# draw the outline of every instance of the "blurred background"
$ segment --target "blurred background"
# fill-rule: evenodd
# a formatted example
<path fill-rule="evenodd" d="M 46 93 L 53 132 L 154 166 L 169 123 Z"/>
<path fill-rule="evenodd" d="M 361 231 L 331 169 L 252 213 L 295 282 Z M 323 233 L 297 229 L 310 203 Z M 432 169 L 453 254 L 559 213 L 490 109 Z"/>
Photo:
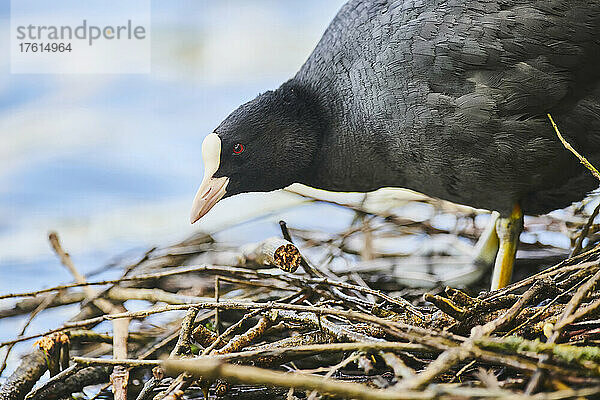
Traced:
<path fill-rule="evenodd" d="M 275 88 L 293 75 L 309 54 L 343 0 L 317 1 L 237 0 L 152 2 L 152 74 L 110 75 L 10 74 L 9 59 L 5 58 L 0 67 L 0 247 L 0 291 L 19 290 L 71 278 L 65 270 L 44 267 L 55 259 L 47 243 L 47 232 L 52 229 L 59 232 L 66 246 L 84 270 L 102 265 L 110 257 L 133 248 L 180 238 L 199 228 L 210 230 L 215 218 L 192 228 L 188 223 L 191 201 L 202 178 L 201 142 L 234 108 L 263 91 Z M 8 2 L 2 1 L 2 48 L 6 55 L 10 12 Z M 233 209 L 231 202 L 248 203 L 238 197 L 220 206 L 214 214 L 221 214 L 223 208 Z M 255 201 L 267 201 L 264 195 Z"/>

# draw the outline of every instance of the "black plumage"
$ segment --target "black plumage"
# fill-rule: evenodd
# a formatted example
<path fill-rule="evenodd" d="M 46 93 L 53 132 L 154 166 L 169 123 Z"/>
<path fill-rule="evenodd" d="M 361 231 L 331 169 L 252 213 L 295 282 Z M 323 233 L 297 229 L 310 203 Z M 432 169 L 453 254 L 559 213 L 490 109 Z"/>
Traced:
<path fill-rule="evenodd" d="M 351 0 L 341 9 L 300 71 L 275 91 L 265 92 L 232 113 L 215 131 L 221 141 L 220 160 L 214 177 L 229 177 L 225 197 L 244 192 L 273 190 L 297 182 L 333 191 L 370 191 L 384 186 L 403 187 L 455 202 L 508 214 L 518 202 L 526 214 L 540 214 L 566 206 L 597 187 L 597 182 L 559 142 L 545 114 L 551 113 L 568 141 L 596 164 L 600 159 L 600 1 L 558 0 Z M 245 146 L 241 155 L 232 151 L 237 143 Z"/>

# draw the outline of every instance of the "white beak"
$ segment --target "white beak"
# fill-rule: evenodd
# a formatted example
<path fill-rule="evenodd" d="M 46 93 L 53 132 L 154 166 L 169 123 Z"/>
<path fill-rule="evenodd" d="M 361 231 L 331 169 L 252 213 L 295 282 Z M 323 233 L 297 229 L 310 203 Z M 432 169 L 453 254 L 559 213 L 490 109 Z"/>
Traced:
<path fill-rule="evenodd" d="M 194 199 L 190 218 L 190 222 L 193 224 L 201 218 L 225 195 L 227 186 L 229 182 L 229 177 L 212 178 L 219 168 L 221 148 L 221 139 L 214 133 L 210 133 L 204 140 L 202 146 L 202 155 L 205 169 L 203 179 Z"/>

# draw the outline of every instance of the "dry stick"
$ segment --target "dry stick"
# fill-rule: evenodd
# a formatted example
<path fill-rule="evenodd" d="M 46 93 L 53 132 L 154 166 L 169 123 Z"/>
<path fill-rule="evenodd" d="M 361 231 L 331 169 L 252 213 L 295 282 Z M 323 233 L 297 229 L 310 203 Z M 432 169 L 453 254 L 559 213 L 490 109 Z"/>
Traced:
<path fill-rule="evenodd" d="M 108 314 L 84 320 L 65 323 L 62 327 L 46 331 L 46 332 L 0 343 L 0 347 L 15 343 L 66 330 L 96 324 L 104 321 L 125 318 L 143 318 L 155 314 L 171 311 L 186 310 L 193 307 L 204 309 L 213 309 L 218 306 L 222 309 L 255 310 L 259 312 L 270 309 L 284 309 L 303 312 L 312 312 L 318 315 L 333 315 L 351 320 L 366 322 L 376 324 L 397 337 L 408 337 L 411 341 L 418 335 L 424 337 L 439 336 L 461 341 L 465 338 L 446 332 L 432 332 L 431 330 L 411 325 L 398 321 L 394 321 L 355 311 L 280 303 L 264 303 L 223 301 L 217 304 L 213 301 L 206 301 L 197 303 L 177 305 L 169 305 L 146 310 L 113 314 Z M 406 330 L 409 334 L 401 331 Z"/>
<path fill-rule="evenodd" d="M 168 374 L 172 376 L 186 371 L 196 377 L 215 379 L 221 378 L 233 383 L 256 385 L 273 386 L 306 390 L 316 390 L 320 393 L 332 394 L 337 397 L 364 400 L 426 400 L 441 399 L 474 398 L 529 399 L 533 399 L 525 396 L 519 396 L 512 392 L 500 389 L 467 388 L 441 385 L 421 391 L 413 391 L 393 389 L 376 389 L 357 383 L 326 379 L 320 376 L 278 372 L 266 369 L 248 366 L 225 364 L 213 359 L 202 359 L 198 360 L 170 360 L 165 362 L 164 366 Z M 600 388 L 596 387 L 579 391 L 569 390 L 558 392 L 551 396 L 538 397 L 542 400 L 568 398 L 584 394 L 589 396 L 600 392 Z"/>
<path fill-rule="evenodd" d="M 33 386 L 41 376 L 48 368 L 47 361 L 47 356 L 41 348 L 37 347 L 23 360 L 20 365 L 8 379 L 6 383 L 0 390 L 0 399 L 4 400 L 9 399 L 22 399 Z M 23 337 L 10 342 L 15 343 L 22 341 Z M 38 337 L 41 335 L 34 335 Z"/>
<path fill-rule="evenodd" d="M 301 265 L 302 257 L 297 247 L 292 243 L 284 239 L 277 237 L 270 237 L 258 243 L 246 246 L 244 246 L 242 261 L 265 266 L 278 266 L 281 270 L 292 273 Z"/>
<path fill-rule="evenodd" d="M 225 354 L 239 351 L 262 336 L 269 327 L 271 327 L 276 317 L 275 313 L 267 313 L 267 315 L 262 316 L 256 324 L 256 325 L 251 328 L 242 334 L 234 337 L 224 346 L 217 350 L 210 351 L 212 355 Z"/>
<path fill-rule="evenodd" d="M 317 354 L 345 352 L 352 351 L 361 351 L 370 352 L 385 351 L 389 352 L 396 351 L 403 351 L 423 353 L 432 352 L 427 347 L 419 344 L 410 343 L 374 341 L 368 342 L 360 342 L 317 344 L 272 348 L 245 351 L 218 356 L 214 357 L 226 362 L 233 362 L 237 361 L 242 362 L 263 358 L 288 357 L 305 357 Z"/>
<path fill-rule="evenodd" d="M 575 155 L 584 166 L 591 172 L 593 176 L 600 180 L 600 172 L 583 156 L 572 147 L 561 134 L 557 125 L 550 114 L 548 112 L 547 116 L 551 123 L 557 136 L 565 148 Z M 583 241 L 587 235 L 590 227 L 600 210 L 600 203 L 594 210 L 580 234 L 577 240 L 576 245 L 570 255 L 571 256 L 577 255 L 581 250 L 581 246 Z"/>
<path fill-rule="evenodd" d="M 342 326 L 333 323 L 313 313 L 299 313 L 292 311 L 282 310 L 278 312 L 278 318 L 284 321 L 294 322 L 299 323 L 305 326 L 307 325 L 318 329 L 329 335 L 339 341 L 367 342 L 374 341 L 382 341 L 382 339 L 378 339 L 362 333 L 352 331 Z"/>
<path fill-rule="evenodd" d="M 145 359 L 149 357 L 150 355 L 159 350 L 165 346 L 176 338 L 178 338 L 180 332 L 177 330 L 168 335 L 167 335 L 161 340 L 160 341 L 149 348 L 143 353 L 139 355 L 139 359 Z"/>
<path fill-rule="evenodd" d="M 52 299 L 50 303 L 46 308 L 52 308 L 70 304 L 79 303 L 85 299 L 85 296 L 83 292 L 74 292 L 60 291 L 57 293 L 48 294 L 34 298 L 24 299 L 9 307 L 0 309 L 0 319 L 24 314 L 31 313 L 45 301 L 49 297 Z"/>
<path fill-rule="evenodd" d="M 461 375 L 474 365 L 477 361 L 476 358 L 461 368 L 452 378 L 449 382 L 449 383 L 453 383 L 456 379 L 460 378 Z"/>
<path fill-rule="evenodd" d="M 216 275 L 214 282 L 214 290 L 215 302 L 218 303 L 220 298 L 220 277 Z M 218 306 L 215 310 L 214 325 L 215 323 L 215 331 L 218 335 L 220 331 L 220 316 L 219 309 Z"/>
<path fill-rule="evenodd" d="M 498 318 L 489 322 L 482 326 L 473 328 L 472 335 L 470 336 L 476 336 L 481 337 L 489 335 L 495 331 L 508 325 L 518 314 L 525 306 L 529 302 L 534 298 L 545 288 L 552 284 L 552 281 L 548 279 L 543 279 L 545 280 L 538 281 L 522 295 L 516 303 L 504 314 Z"/>
<path fill-rule="evenodd" d="M 72 374 L 67 375 L 63 379 L 56 381 L 51 385 L 40 391 L 34 396 L 27 399 L 32 400 L 67 399 L 72 399 L 71 394 L 81 391 L 85 386 L 96 385 L 100 382 L 106 382 L 109 378 L 110 373 L 109 368 L 101 367 L 96 367 L 92 367 L 84 368 Z"/>
<path fill-rule="evenodd" d="M 113 321 L 113 358 L 127 358 L 127 341 L 130 319 L 125 318 Z M 59 257 L 61 262 L 71 273 L 77 282 L 82 283 L 86 282 L 85 278 L 76 268 L 69 254 L 63 250 L 56 232 L 49 233 L 49 239 L 53 249 Z M 110 379 L 113 385 L 113 391 L 115 400 L 127 400 L 127 384 L 129 375 L 127 369 L 117 365 L 113 370 Z M 108 314 L 121 312 L 125 308 L 115 306 L 106 299 L 98 298 L 93 300 L 93 304 L 98 307 L 101 311 Z M 86 297 L 93 299 L 96 295 L 96 291 L 88 286 L 83 287 Z"/>
<path fill-rule="evenodd" d="M 20 365 L 8 379 L 5 384 L 0 390 L 0 399 L 4 400 L 11 399 L 22 399 L 27 393 L 39 378 L 47 369 L 47 359 L 42 349 L 36 348 L 32 353 L 25 357 Z M 100 379 L 104 379 L 109 375 L 104 371 L 91 368 L 83 370 L 67 378 L 66 382 L 58 387 L 55 385 L 47 389 L 53 393 L 65 393 L 72 388 L 75 392 L 82 387 L 93 383 L 97 383 Z M 72 331 L 69 334 L 72 340 L 76 339 L 79 335 Z M 45 396 L 49 393 L 43 392 L 39 396 Z M 23 340 L 23 338 L 11 342 L 15 343 Z M 59 328 L 56 332 L 66 330 L 63 328 Z M 82 296 L 76 301 L 80 301 L 84 298 Z M 42 335 L 32 335 L 38 337 Z M 88 286 L 85 284 L 79 286 Z M 62 297 L 61 293 L 58 297 Z M 1 344 L 6 345 L 7 343 Z M 89 337 L 89 335 L 84 336 Z"/>
<path fill-rule="evenodd" d="M 246 346 L 264 334 L 267 329 L 272 325 L 275 317 L 271 311 L 269 315 L 261 317 L 257 324 L 242 335 L 236 336 L 230 340 L 227 344 L 217 350 L 215 350 L 223 340 L 237 329 L 248 319 L 259 313 L 260 310 L 255 310 L 258 312 L 251 312 L 247 314 L 239 321 L 231 326 L 221 335 L 216 338 L 212 344 L 205 348 L 202 354 L 225 354 L 237 351 Z M 181 374 L 176 381 L 181 382 L 176 386 L 178 390 L 187 388 L 191 382 L 188 375 Z M 201 385 L 204 393 L 204 397 L 208 398 L 208 390 L 211 384 L 210 380 L 204 380 Z M 169 389 L 174 390 L 175 386 L 172 384 Z M 287 296 L 286 299 L 290 299 L 294 297 Z M 218 305 L 218 297 L 215 301 Z M 217 308 L 215 312 L 219 309 Z"/>
<path fill-rule="evenodd" d="M 150 254 L 154 252 L 158 247 L 154 247 L 149 250 L 145 252 L 144 256 L 136 262 L 126 267 L 121 277 L 122 279 L 126 276 L 137 267 L 146 261 L 149 260 Z M 87 305 L 86 303 L 105 296 L 107 292 L 116 287 L 114 283 L 112 286 L 96 293 L 95 297 L 90 299 L 86 299 L 86 301 L 82 303 L 82 308 Z"/>
<path fill-rule="evenodd" d="M 575 294 L 567 304 L 557 323 L 553 328 L 552 333 L 546 342 L 550 344 L 554 343 L 558 338 L 562 329 L 566 325 L 565 321 L 568 321 L 570 316 L 575 312 L 589 292 L 598 282 L 600 279 L 600 269 L 587 281 L 582 285 L 579 288 Z M 525 390 L 526 394 L 530 394 L 535 391 L 543 379 L 543 371 L 539 368 L 531 378 Z M 549 359 L 549 355 L 542 355 L 540 358 L 540 362 L 544 362 Z"/>
<path fill-rule="evenodd" d="M 363 234 L 364 240 L 364 244 L 360 251 L 360 256 L 363 261 L 369 261 L 375 259 L 373 244 L 373 237 L 372 230 L 370 226 L 369 220 L 367 219 L 365 214 L 361 214 L 359 218 L 361 222 L 361 230 Z M 364 198 L 366 199 L 367 194 Z"/>
<path fill-rule="evenodd" d="M 78 364 L 74 364 L 69 367 L 58 374 L 52 377 L 45 382 L 44 383 L 27 394 L 26 399 L 33 398 L 46 389 L 51 386 L 55 383 L 67 377 L 72 375 L 76 372 L 84 368 L 84 366 Z"/>
<path fill-rule="evenodd" d="M 330 379 L 333 374 L 350 363 L 355 361 L 361 356 L 360 353 L 356 353 L 351 355 L 343 360 L 339 363 L 329 368 L 329 370 L 323 377 L 323 379 Z M 318 392 L 314 389 L 309 396 L 307 400 L 315 400 Z"/>
<path fill-rule="evenodd" d="M 96 394 L 88 400 L 96 400 L 101 396 L 103 396 L 103 392 L 108 389 L 111 385 L 110 383 L 105 383 L 107 384 L 102 385 Z"/>
<path fill-rule="evenodd" d="M 144 385 L 142 389 L 136 398 L 136 400 L 144 400 L 148 399 L 156 388 L 160 383 L 160 379 L 153 375 Z M 154 366 L 157 368 L 160 368 L 160 362 L 158 362 L 152 366 Z M 135 365 L 130 364 L 126 364 L 131 367 Z M 80 360 L 73 360 L 76 362 L 80 362 Z M 147 361 L 145 360 L 136 360 L 139 361 Z"/>
<path fill-rule="evenodd" d="M 201 309 L 213 309 L 218 306 L 222 309 L 253 310 L 263 311 L 269 309 L 284 309 L 302 312 L 312 312 L 318 315 L 333 315 L 351 320 L 376 324 L 391 334 L 410 340 L 432 337 L 449 338 L 455 341 L 464 341 L 462 337 L 446 332 L 438 332 L 397 321 L 393 321 L 356 311 L 335 309 L 301 305 L 270 302 L 266 303 L 223 301 L 218 304 L 211 301 L 178 305 L 169 305 L 146 310 L 113 314 L 108 314 L 84 320 L 65 323 L 62 327 L 46 331 L 46 332 L 0 343 L 0 347 L 15 343 L 66 330 L 96 324 L 104 321 L 125 318 L 144 318 L 150 315 L 171 311 L 186 310 L 193 307 L 197 307 Z M 410 333 L 404 333 L 402 329 Z"/>
<path fill-rule="evenodd" d="M 312 277 L 320 277 L 324 274 L 312 267 L 304 257 L 300 253 L 300 264 L 308 275 Z M 294 244 L 286 223 L 282 220 L 280 220 L 279 223 L 281 231 L 283 238 L 293 244 Z"/>
<path fill-rule="evenodd" d="M 212 339 L 212 343 L 205 348 L 202 355 L 206 355 L 214 351 L 214 349 L 222 343 L 226 337 L 233 333 L 236 330 L 247 320 L 260 313 L 260 310 L 256 310 L 247 314 L 239 321 L 231 326 L 224 332 L 220 336 L 212 337 L 211 332 L 207 329 L 200 325 L 190 334 L 195 335 L 199 335 L 203 336 L 204 341 L 208 341 Z M 191 382 L 188 376 L 181 374 L 171 383 L 167 389 L 160 394 L 161 398 L 170 398 L 175 392 L 187 388 Z M 210 382 L 205 381 L 202 389 L 204 393 L 204 397 L 207 399 Z M 147 390 L 145 385 L 143 392 L 150 393 L 150 390 Z M 145 398 L 140 395 L 137 399 L 142 400 Z M 155 379 L 156 383 L 161 380 Z M 214 302 L 218 304 L 218 299 Z M 216 313 L 217 307 L 214 312 Z"/>
<path fill-rule="evenodd" d="M 356 271 L 351 271 L 348 277 L 352 279 L 359 286 L 365 288 L 370 289 L 368 285 L 367 284 Z M 369 302 L 375 303 L 375 296 L 371 294 L 366 294 L 365 297 Z"/>
<path fill-rule="evenodd" d="M 579 309 L 568 317 L 563 320 L 555 325 L 554 329 L 558 329 L 573 323 L 585 316 L 591 313 L 600 308 L 600 300 L 597 300 Z"/>
<path fill-rule="evenodd" d="M 34 296 L 40 294 L 75 287 L 97 285 L 103 285 L 130 281 L 156 279 L 176 275 L 195 272 L 213 272 L 223 274 L 246 274 L 265 279 L 272 278 L 294 283 L 303 287 L 308 283 L 330 285 L 373 295 L 400 307 L 405 308 L 418 317 L 423 318 L 423 316 L 411 303 L 402 298 L 393 298 L 379 291 L 358 285 L 351 284 L 326 278 L 302 278 L 295 276 L 289 276 L 261 271 L 245 268 L 222 266 L 191 266 L 189 267 L 179 268 L 169 271 L 151 274 L 132 276 L 119 279 L 93 282 L 78 283 L 63 285 L 31 292 L 27 292 L 10 294 L 0 296 L 0 299 L 18 297 Z M 175 297 L 180 295 L 171 294 Z"/>
<path fill-rule="evenodd" d="M 37 346 L 32 352 L 23 357 L 19 366 L 0 387 L 0 400 L 22 400 L 28 392 L 32 389 L 34 385 L 48 369 L 47 362 L 47 357 L 44 351 Z"/>
<path fill-rule="evenodd" d="M 211 272 L 223 274 L 247 274 L 262 278 L 281 278 L 281 275 L 263 272 L 245 268 L 222 266 L 200 265 L 202 266 L 193 266 L 176 268 L 166 271 L 156 273 L 144 274 L 115 279 L 81 283 L 75 283 L 60 285 L 49 288 L 27 292 L 13 293 L 0 295 L 0 299 L 20 297 L 30 297 L 42 294 L 76 287 L 95 286 L 134 281 L 140 281 L 160 278 L 189 273 L 200 272 Z M 565 267 L 566 261 L 574 262 L 587 256 L 594 254 L 597 249 L 592 249 L 573 258 L 564 261 L 524 280 L 510 285 L 503 289 L 494 293 L 488 300 L 494 299 L 514 290 L 530 284 L 539 278 L 558 274 L 557 270 Z M 582 269 L 599 264 L 596 262 L 589 262 L 581 265 L 572 267 L 572 269 Z M 361 289 L 361 286 L 356 286 L 355 290 Z M 77 302 L 81 300 L 75 299 L 71 302 Z M 318 278 L 314 283 L 318 283 Z"/>
<path fill-rule="evenodd" d="M 569 288 L 564 290 L 553 299 L 549 303 L 542 307 L 534 314 L 526 320 L 503 335 L 503 337 L 509 336 L 520 329 L 529 324 L 545 312 L 563 296 L 573 290 L 580 285 L 583 281 L 580 281 L 575 284 Z"/>
<path fill-rule="evenodd" d="M 317 344 L 243 351 L 218 355 L 200 356 L 193 359 L 216 359 L 225 362 L 252 362 L 257 359 L 279 357 L 286 357 L 290 359 L 310 356 L 328 353 L 336 353 L 354 351 L 370 352 L 385 351 L 389 352 L 396 351 L 414 352 L 421 353 L 428 353 L 433 351 L 426 347 L 418 344 L 394 342 L 352 342 L 346 343 Z M 79 364 L 92 365 L 113 365 L 140 366 L 154 366 L 159 365 L 163 361 L 157 360 L 139 360 L 135 359 L 123 360 L 107 359 L 103 358 L 73 357 L 73 361 Z"/>
<path fill-rule="evenodd" d="M 171 293 L 161 289 L 131 288 L 124 288 L 116 286 L 109 290 L 106 295 L 110 299 L 122 302 L 129 300 L 143 300 L 154 303 L 158 303 L 161 302 L 169 304 L 190 304 L 205 301 L 211 299 L 208 297 L 201 297 Z"/>
<path fill-rule="evenodd" d="M 566 263 L 574 263 L 581 259 L 583 259 L 593 255 L 598 256 L 597 252 L 600 250 L 600 245 L 595 248 L 580 254 L 572 258 L 566 259 L 553 266 L 522 280 L 509 285 L 499 290 L 492 292 L 490 296 L 483 299 L 486 301 L 491 301 L 502 297 L 511 292 L 532 284 L 540 279 L 549 278 L 562 273 L 572 271 L 590 269 L 594 267 L 598 267 L 600 264 L 599 260 L 584 262 L 572 265 Z"/>
<path fill-rule="evenodd" d="M 297 386 L 298 381 L 290 381 L 290 378 L 303 375 L 278 373 L 284 380 L 273 380 L 264 373 L 276 373 L 270 370 L 251 367 L 244 367 L 239 365 L 221 364 L 219 360 L 224 360 L 236 354 L 198 359 L 183 362 L 188 365 L 183 365 L 181 360 L 168 361 L 166 367 L 174 366 L 173 374 L 179 371 L 191 371 L 197 376 L 215 376 L 219 378 L 225 378 L 233 382 L 272 386 L 293 387 L 312 389 L 318 386 Z M 417 392 L 399 392 L 391 390 L 385 391 L 385 397 L 380 397 L 378 392 L 375 397 L 351 397 L 367 399 L 428 399 L 441 398 L 441 394 L 448 393 L 450 398 L 475 396 L 511 399 L 522 399 L 541 400 L 575 398 L 579 396 L 591 396 L 600 392 L 600 388 L 596 387 L 582 390 L 565 390 L 548 394 L 544 393 L 537 396 L 519 396 L 512 392 L 503 391 L 499 392 L 489 392 L 475 389 L 463 388 L 456 389 L 443 387 L 443 384 L 436 387 L 437 391 L 430 389 Z M 166 365 L 162 362 L 157 360 L 124 360 L 88 359 L 75 357 L 75 361 L 84 363 L 88 362 L 92 364 L 114 364 L 120 362 L 125 365 L 136 366 L 147 366 Z M 330 380 L 325 383 L 331 383 L 335 385 L 333 389 L 329 387 L 329 392 L 344 395 L 351 388 L 360 388 L 360 393 L 365 393 L 364 390 L 375 390 L 355 383 L 341 382 Z M 266 381 L 256 381 L 253 373 L 250 378 L 245 374 L 238 375 L 235 371 L 256 371 L 258 376 L 265 377 Z M 318 381 L 323 383 L 322 377 L 311 377 L 310 385 Z M 207 373 L 203 368 L 210 365 L 211 370 Z M 390 397 L 395 394 L 402 395 L 406 397 Z M 227 370 L 223 370 L 221 366 L 231 366 Z M 214 370 L 214 365 L 218 365 L 218 370 Z M 342 388 L 342 392 L 337 391 L 338 387 Z M 249 359 L 255 356 L 250 354 Z M 351 344 L 339 344 L 346 346 Z"/>
<path fill-rule="evenodd" d="M 241 285 L 259 287 L 272 289 L 282 291 L 292 291 L 296 292 L 298 288 L 286 286 L 280 286 L 273 284 L 266 283 L 255 281 L 251 281 L 234 278 L 228 277 L 223 276 L 219 275 L 219 281 L 224 282 L 233 283 Z"/>
<path fill-rule="evenodd" d="M 373 400 L 371 399 L 391 400 L 395 398 L 405 399 L 407 397 L 392 397 L 388 391 L 373 389 L 357 383 L 339 382 L 334 380 L 316 376 L 276 372 L 260 368 L 236 365 L 223 364 L 217 361 L 209 360 L 196 360 L 192 361 L 172 361 L 164 364 L 168 374 L 180 373 L 184 371 L 191 373 L 196 377 L 205 377 L 212 380 L 219 378 L 223 378 L 232 383 L 242 383 L 260 385 L 288 387 L 307 390 L 314 389 L 322 393 L 335 394 L 344 398 L 363 399 Z"/>
<path fill-rule="evenodd" d="M 116 358 L 127 357 L 127 341 L 130 319 L 122 319 L 113 322 L 113 357 Z M 129 376 L 129 372 L 127 369 L 120 367 L 115 367 L 110 377 L 113 387 L 114 400 L 127 400 L 127 387 Z"/>
<path fill-rule="evenodd" d="M 173 340 L 177 335 L 178 339 L 178 343 L 184 340 L 181 335 L 185 335 L 187 341 L 189 342 L 189 336 L 194 336 L 194 331 L 191 331 L 193 324 L 190 325 L 188 334 L 188 324 L 184 322 L 185 328 L 183 326 L 178 332 L 176 331 L 166 337 L 150 349 L 141 354 L 136 361 L 143 360 L 151 355 L 152 353 L 161 348 Z M 160 383 L 163 377 L 164 372 L 157 362 L 152 372 L 152 376 L 144 385 L 137 397 L 136 400 L 144 400 L 148 399 L 155 389 Z M 202 317 L 200 322 L 211 317 L 215 312 L 209 312 Z M 135 365 L 127 364 L 131 367 Z M 189 309 L 193 311 L 198 309 Z M 153 364 L 145 364 L 149 366 Z M 187 315 L 190 315 L 189 311 Z M 78 362 L 80 361 L 74 360 Z"/>
<path fill-rule="evenodd" d="M 569 257 L 572 257 L 580 253 L 582 249 L 582 245 L 584 240 L 588 236 L 589 230 L 595 219 L 598 215 L 600 211 L 600 202 L 595 208 L 582 229 L 576 240 L 575 245 L 570 254 Z"/>
<path fill-rule="evenodd" d="M 406 379 L 398 383 L 398 387 L 404 389 L 417 389 L 429 383 L 439 375 L 451 368 L 456 364 L 474 355 L 473 350 L 475 346 L 475 340 L 492 333 L 497 329 L 510 323 L 530 300 L 537 295 L 548 282 L 539 282 L 527 290 L 523 295 L 512 307 L 499 317 L 485 324 L 474 327 L 468 340 L 467 340 L 459 346 L 445 351 L 422 372 L 412 378 Z"/>
<path fill-rule="evenodd" d="M 199 308 L 192 308 L 188 310 L 182 322 L 179 337 L 177 342 L 170 354 L 168 359 L 175 359 L 179 356 L 188 351 L 191 343 L 190 339 L 192 334 L 195 320 L 199 312 Z M 183 390 L 192 383 L 183 379 L 179 379 L 171 383 L 168 388 L 156 396 L 156 399 L 164 399 L 172 392 L 176 390 Z M 138 396 L 136 400 L 144 400 L 156 387 L 160 383 L 160 379 L 157 379 L 153 376 L 144 386 L 142 391 Z"/>
<path fill-rule="evenodd" d="M 35 317 L 42 311 L 46 309 L 49 304 L 53 301 L 56 295 L 52 295 L 46 297 L 38 307 L 32 312 L 27 320 L 23 326 L 17 338 L 23 337 L 27 329 Z M 12 350 L 15 344 L 8 346 L 1 364 L 0 367 L 0 377 L 7 366 L 7 361 Z"/>
<path fill-rule="evenodd" d="M 288 228 L 286 222 L 282 220 L 280 220 L 279 223 L 280 228 L 282 233 L 283 238 L 293 243 L 293 241 Z"/>
<path fill-rule="evenodd" d="M 424 318 L 423 314 L 419 311 L 409 302 L 401 297 L 393 298 L 380 291 L 372 289 L 371 288 L 325 278 L 309 278 L 304 281 L 311 283 L 334 286 L 351 290 L 355 290 L 359 292 L 373 295 L 409 311 L 416 316 L 422 319 Z M 295 278 L 288 278 L 291 280 Z"/>
<path fill-rule="evenodd" d="M 204 347 L 208 347 L 217 339 L 218 335 L 214 332 L 210 330 L 200 323 L 196 327 L 193 331 L 192 334 L 194 341 Z"/>
<path fill-rule="evenodd" d="M 143 300 L 151 302 L 163 302 L 169 304 L 195 303 L 196 302 L 207 300 L 209 298 L 195 296 L 191 296 L 172 293 L 161 289 L 131 288 L 116 286 L 104 292 L 103 297 L 120 302 L 124 302 L 128 300 Z M 46 308 L 56 307 L 64 305 L 83 302 L 90 303 L 83 292 L 60 293 L 41 296 L 37 298 L 23 300 L 13 307 L 2 310 L 0 310 L 0 318 L 18 315 L 33 311 L 45 301 L 49 299 L 50 303 Z"/>
<path fill-rule="evenodd" d="M 407 379 L 413 377 L 415 373 L 410 367 L 408 367 L 400 357 L 393 353 L 389 352 L 380 351 L 379 354 L 387 365 L 393 369 L 394 375 L 398 378 L 402 378 Z"/>
<path fill-rule="evenodd" d="M 23 358 L 21 363 L 0 389 L 0 399 L 5 400 L 22 400 L 38 380 L 48 369 L 48 354 L 41 348 L 37 345 L 32 352 Z M 104 335 L 96 334 L 91 335 L 89 332 L 81 331 L 69 331 L 70 342 L 86 341 L 90 339 L 99 339 L 99 341 L 106 341 Z M 81 371 L 71 377 L 70 381 L 75 384 L 89 382 L 91 374 L 85 371 Z M 48 394 L 45 392 L 39 392 L 43 394 Z M 109 374 L 99 374 L 103 376 Z M 66 386 L 61 386 L 62 390 Z"/>
<path fill-rule="evenodd" d="M 548 112 L 547 116 L 551 123 L 553 128 L 554 128 L 555 132 L 559 139 L 562 143 L 565 148 L 575 155 L 584 166 L 591 172 L 593 176 L 600 180 L 600 172 L 583 156 L 574 149 L 564 138 L 561 134 L 556 123 L 554 121 L 551 115 Z"/>
<path fill-rule="evenodd" d="M 554 342 L 558 337 L 562 328 L 566 326 L 565 321 L 575 312 L 589 292 L 600 280 L 600 270 L 582 285 L 579 288 L 568 303 L 563 312 L 558 322 L 554 328 L 553 333 L 549 339 Z"/>
<path fill-rule="evenodd" d="M 191 342 L 190 340 L 195 320 L 200 310 L 197 308 L 192 308 L 188 310 L 182 322 L 179 337 L 177 342 L 170 354 L 170 358 L 174 358 L 185 353 L 189 351 Z"/>
<path fill-rule="evenodd" d="M 409 343 L 387 342 L 382 341 L 378 342 L 341 343 L 325 345 L 331 347 L 320 348 L 316 345 L 299 346 L 295 349 L 291 347 L 270 347 L 218 356 L 208 356 L 208 358 L 231 362 L 242 361 L 255 361 L 257 357 L 265 356 L 267 359 L 282 356 L 290 349 L 290 357 L 296 357 L 307 356 L 324 352 L 347 351 L 377 349 L 388 351 L 433 352 L 446 350 L 452 347 L 445 344 L 429 340 L 424 340 L 423 345 Z M 517 355 L 501 355 L 474 347 L 472 350 L 474 357 L 490 363 L 507 366 L 521 371 L 534 372 L 537 367 L 536 363 Z M 143 365 L 154 366 L 159 361 L 133 360 L 117 360 L 86 358 L 75 357 L 73 361 L 94 364 L 120 364 L 132 366 Z M 563 377 L 568 376 L 571 371 L 549 364 L 543 364 L 542 366 Z M 413 341 L 418 341 L 422 337 L 416 334 Z"/>
<path fill-rule="evenodd" d="M 153 400 L 179 400 L 183 399 L 184 394 L 184 390 L 191 385 L 191 376 L 186 372 L 182 372 L 171 382 L 167 389 L 153 398 Z M 205 389 L 203 398 L 208 400 L 208 391 Z"/>
<path fill-rule="evenodd" d="M 155 273 L 135 275 L 116 279 L 91 282 L 79 282 L 57 286 L 45 289 L 41 289 L 36 291 L 16 293 L 0 295 L 0 299 L 19 297 L 27 297 L 36 296 L 40 294 L 72 288 L 81 287 L 103 285 L 134 281 L 157 279 L 177 275 L 196 272 L 207 272 L 239 274 L 251 274 L 257 276 L 261 274 L 259 272 L 251 269 L 225 266 L 209 266 L 204 265 L 200 266 L 192 266 L 176 268 L 167 271 Z"/>
<path fill-rule="evenodd" d="M 226 329 L 222 334 L 218 336 L 212 344 L 203 350 L 202 355 L 206 355 L 210 354 L 213 350 L 222 344 L 226 337 L 230 335 L 238 329 L 246 321 L 260 313 L 263 310 L 254 310 L 249 313 L 245 314 L 240 320 Z"/>

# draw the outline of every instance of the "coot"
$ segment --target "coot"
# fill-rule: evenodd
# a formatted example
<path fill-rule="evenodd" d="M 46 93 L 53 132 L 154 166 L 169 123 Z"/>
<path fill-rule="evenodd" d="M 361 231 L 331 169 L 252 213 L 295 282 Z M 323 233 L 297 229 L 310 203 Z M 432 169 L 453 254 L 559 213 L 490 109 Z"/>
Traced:
<path fill-rule="evenodd" d="M 202 143 L 205 175 L 195 198 L 190 221 L 195 222 L 221 199 L 243 192 L 272 191 L 296 182 L 331 191 L 371 191 L 385 186 L 409 188 L 432 196 L 471 206 L 498 211 L 500 216 L 490 234 L 480 240 L 478 260 L 495 262 L 492 289 L 508 285 L 524 214 L 540 214 L 569 205 L 597 187 L 597 182 L 561 145 L 545 115 L 551 113 L 569 142 L 595 163 L 600 159 L 600 1 L 552 0 L 352 0 L 343 6 L 298 74 L 275 90 L 266 92 L 232 112 Z"/>

